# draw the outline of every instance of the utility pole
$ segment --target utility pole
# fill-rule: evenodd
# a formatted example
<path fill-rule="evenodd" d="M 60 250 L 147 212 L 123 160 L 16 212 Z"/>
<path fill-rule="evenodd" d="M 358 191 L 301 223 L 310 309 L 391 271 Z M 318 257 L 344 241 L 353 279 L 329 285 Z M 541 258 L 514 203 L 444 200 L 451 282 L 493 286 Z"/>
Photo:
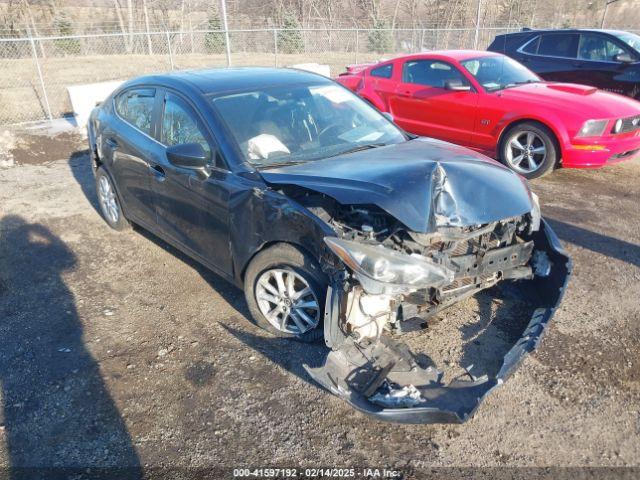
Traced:
<path fill-rule="evenodd" d="M 220 10 L 224 31 L 227 62 L 227 67 L 231 67 L 231 57 L 229 37 L 227 17 L 226 8 L 226 0 L 220 0 Z"/>
<path fill-rule="evenodd" d="M 606 0 L 605 5 L 604 11 L 602 19 L 600 28 L 603 29 L 605 24 L 606 17 L 608 8 L 609 5 L 614 3 L 618 1 L 619 0 Z"/>

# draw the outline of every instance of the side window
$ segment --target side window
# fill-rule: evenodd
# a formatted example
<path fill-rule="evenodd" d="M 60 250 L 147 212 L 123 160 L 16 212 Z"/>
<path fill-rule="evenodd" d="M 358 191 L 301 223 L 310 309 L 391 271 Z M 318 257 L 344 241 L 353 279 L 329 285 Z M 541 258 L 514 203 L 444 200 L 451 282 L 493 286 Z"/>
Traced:
<path fill-rule="evenodd" d="M 579 58 L 583 60 L 602 61 L 615 61 L 616 56 L 621 53 L 626 53 L 623 49 L 602 35 L 592 34 L 582 34 L 581 36 L 579 50 Z"/>
<path fill-rule="evenodd" d="M 161 143 L 166 146 L 170 146 L 188 143 L 200 143 L 209 156 L 211 156 L 211 148 L 204 133 L 205 129 L 200 120 L 188 105 L 180 98 L 168 92 L 165 98 L 161 129 Z"/>
<path fill-rule="evenodd" d="M 569 58 L 576 58 L 577 54 L 579 39 L 579 34 L 561 33 L 550 33 L 542 35 L 537 54 L 542 55 Z"/>
<path fill-rule="evenodd" d="M 132 89 L 122 93 L 116 98 L 115 105 L 116 111 L 120 117 L 146 134 L 151 135 L 153 109 L 155 98 L 155 89 Z"/>
<path fill-rule="evenodd" d="M 393 64 L 388 64 L 371 70 L 370 75 L 374 77 L 377 77 L 389 79 L 392 77 L 393 69 Z"/>
<path fill-rule="evenodd" d="M 461 85 L 469 85 L 467 79 L 454 67 L 444 62 L 433 60 L 418 60 L 414 61 L 409 61 L 404 64 L 403 71 L 403 82 L 424 85 L 439 88 L 445 88 L 447 83 L 453 83 Z"/>
<path fill-rule="evenodd" d="M 528 41 L 521 49 L 522 52 L 532 54 L 536 54 L 538 50 L 538 46 L 540 42 L 540 36 L 538 36 L 533 39 Z"/>

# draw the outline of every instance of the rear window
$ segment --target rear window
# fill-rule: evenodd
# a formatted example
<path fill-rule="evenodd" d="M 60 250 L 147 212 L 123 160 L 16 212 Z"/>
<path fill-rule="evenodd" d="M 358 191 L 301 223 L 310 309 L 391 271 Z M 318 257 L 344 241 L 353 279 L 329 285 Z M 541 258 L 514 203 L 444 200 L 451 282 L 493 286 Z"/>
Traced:
<path fill-rule="evenodd" d="M 576 58 L 579 41 L 579 34 L 557 33 L 543 34 L 538 49 L 538 54 L 542 55 L 569 58 Z"/>
<path fill-rule="evenodd" d="M 388 64 L 380 67 L 374 68 L 376 69 L 371 70 L 370 75 L 376 77 L 391 79 L 393 71 L 393 66 L 392 64 Z"/>
<path fill-rule="evenodd" d="M 529 41 L 523 46 L 521 50 L 525 53 L 536 54 L 538 50 L 538 46 L 540 42 L 540 36 L 538 36 Z"/>

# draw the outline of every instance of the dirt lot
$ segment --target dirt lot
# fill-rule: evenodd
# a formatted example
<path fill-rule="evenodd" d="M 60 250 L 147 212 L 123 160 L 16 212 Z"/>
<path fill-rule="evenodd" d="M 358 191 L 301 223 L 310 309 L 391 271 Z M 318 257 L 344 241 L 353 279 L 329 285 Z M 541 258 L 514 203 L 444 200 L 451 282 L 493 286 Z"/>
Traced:
<path fill-rule="evenodd" d="M 93 179 L 84 141 L 76 134 L 57 139 L 17 136 L 11 142 L 15 166 L 0 170 L 0 405 L 0 467 L 69 466 L 79 467 L 144 466 L 149 473 L 156 467 L 203 468 L 252 466 L 395 467 L 405 471 L 405 478 L 424 478 L 435 467 L 484 467 L 487 478 L 506 471 L 490 467 L 640 467 L 640 213 L 640 160 L 595 171 L 562 170 L 532 184 L 542 201 L 544 211 L 574 259 L 574 275 L 565 299 L 539 349 L 505 385 L 491 395 L 468 424 L 424 426 L 384 424 L 368 419 L 316 386 L 301 367 L 322 349 L 270 337 L 249 323 L 242 293 L 149 234 L 136 229 L 122 234 L 110 230 L 97 213 Z M 512 341 L 511 326 L 523 306 L 509 300 L 508 291 L 476 296 L 453 309 L 411 345 L 423 343 L 451 375 L 460 374 L 462 365 L 474 364 L 479 373 L 493 369 Z M 588 476 L 637 478 L 640 470 L 590 470 Z M 549 475 L 548 470 L 508 470 L 509 475 Z M 552 470 L 556 478 L 563 472 L 572 477 L 585 470 Z M 210 478 L 230 478 L 229 470 Z M 439 477 L 452 471 L 435 470 Z M 476 469 L 457 472 L 467 476 Z"/>

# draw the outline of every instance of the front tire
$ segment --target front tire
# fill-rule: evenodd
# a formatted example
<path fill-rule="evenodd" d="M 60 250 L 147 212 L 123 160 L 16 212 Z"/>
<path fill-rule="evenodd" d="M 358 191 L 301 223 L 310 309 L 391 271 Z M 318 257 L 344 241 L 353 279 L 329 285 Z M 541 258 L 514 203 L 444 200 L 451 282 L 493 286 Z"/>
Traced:
<path fill-rule="evenodd" d="M 499 150 L 499 160 L 508 167 L 528 179 L 540 178 L 552 171 L 559 161 L 559 148 L 552 131 L 540 123 L 526 122 L 517 125 L 509 129 L 503 136 Z"/>
<path fill-rule="evenodd" d="M 254 323 L 277 337 L 293 338 L 305 342 L 313 342 L 323 337 L 323 327 L 324 305 L 327 287 L 327 280 L 316 261 L 305 252 L 289 244 L 282 243 L 273 246 L 257 254 L 247 268 L 244 280 L 245 297 Z"/>
<path fill-rule="evenodd" d="M 108 225 L 115 230 L 122 231 L 130 228 L 130 224 L 124 215 L 118 195 L 113 182 L 110 176 L 103 166 L 97 168 L 95 175 L 96 191 L 102 215 Z"/>

